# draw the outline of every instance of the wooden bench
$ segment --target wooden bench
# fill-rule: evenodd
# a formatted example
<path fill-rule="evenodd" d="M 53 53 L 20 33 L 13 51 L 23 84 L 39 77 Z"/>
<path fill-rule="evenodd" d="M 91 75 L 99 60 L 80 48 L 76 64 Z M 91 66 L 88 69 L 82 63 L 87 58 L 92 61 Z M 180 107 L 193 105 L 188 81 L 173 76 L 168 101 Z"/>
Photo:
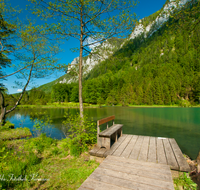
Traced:
<path fill-rule="evenodd" d="M 111 116 L 97 121 L 97 146 L 100 147 L 105 147 L 106 149 L 110 149 L 111 145 L 111 144 L 112 139 L 115 143 L 117 141 L 118 137 L 122 136 L 122 124 L 114 124 L 114 122 L 115 116 Z M 101 132 L 100 131 L 100 125 L 105 124 L 103 123 L 107 123 L 107 129 Z M 108 125 L 108 122 L 111 121 L 113 122 L 113 124 L 110 128 Z"/>

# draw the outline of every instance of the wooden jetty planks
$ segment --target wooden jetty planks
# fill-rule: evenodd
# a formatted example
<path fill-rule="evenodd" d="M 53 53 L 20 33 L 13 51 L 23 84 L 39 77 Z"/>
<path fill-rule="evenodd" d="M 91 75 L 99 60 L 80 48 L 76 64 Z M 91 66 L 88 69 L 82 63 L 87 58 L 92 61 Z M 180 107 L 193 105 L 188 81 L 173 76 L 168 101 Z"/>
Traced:
<path fill-rule="evenodd" d="M 131 152 L 134 147 L 138 137 L 137 135 L 132 135 L 132 137 L 129 143 L 121 155 L 121 157 L 123 157 L 128 158 Z"/>
<path fill-rule="evenodd" d="M 163 139 L 163 142 L 165 150 L 167 162 L 167 164 L 171 166 L 171 169 L 179 170 L 179 167 L 175 157 L 173 151 L 169 142 L 169 139 L 165 138 L 167 139 Z"/>
<path fill-rule="evenodd" d="M 127 137 L 120 145 L 117 149 L 112 155 L 116 156 L 120 156 L 130 141 L 132 137 L 133 136 L 129 135 Z"/>
<path fill-rule="evenodd" d="M 100 150 L 96 152 L 96 156 L 99 157 L 104 157 L 104 155 L 107 150 L 106 148 L 101 148 Z"/>
<path fill-rule="evenodd" d="M 96 154 L 100 149 L 100 147 L 96 146 L 91 150 L 89 151 L 90 155 L 95 156 L 96 156 Z"/>
<path fill-rule="evenodd" d="M 145 136 L 139 136 L 133 149 L 129 157 L 129 158 L 136 159 L 137 161 L 140 151 L 141 147 L 144 137 Z"/>
<path fill-rule="evenodd" d="M 161 164 L 155 164 L 155 163 L 139 161 L 127 158 L 112 156 L 108 156 L 100 165 L 87 179 L 81 186 L 78 190 L 92 189 L 107 190 L 105 189 L 114 190 L 120 190 L 118 189 L 126 190 L 131 189 L 144 190 L 165 190 L 163 189 L 174 190 L 172 178 L 169 166 Z"/>
<path fill-rule="evenodd" d="M 156 163 L 157 162 L 156 157 L 156 138 L 154 137 L 150 137 L 149 145 L 148 160 L 150 162 L 152 162 Z"/>
<path fill-rule="evenodd" d="M 119 187 L 113 184 L 106 183 L 102 182 L 97 179 L 98 180 L 95 180 L 89 177 L 89 178 L 86 179 L 86 180 L 81 186 L 78 190 L 82 190 L 82 188 L 87 188 L 89 190 L 95 190 L 93 189 L 98 190 L 128 190 L 127 188 Z"/>
<path fill-rule="evenodd" d="M 138 183 L 134 181 L 129 180 L 121 178 L 121 176 L 117 177 L 109 176 L 108 175 L 106 176 L 100 173 L 94 172 L 93 172 L 90 177 L 91 178 L 95 180 L 97 179 L 102 182 L 111 184 L 115 184 L 116 186 L 123 187 L 130 189 L 137 190 L 160 190 L 160 187 L 152 186 L 144 184 Z M 120 176 L 120 173 L 119 174 Z"/>
<path fill-rule="evenodd" d="M 143 161 L 147 161 L 147 159 L 149 148 L 149 141 L 150 137 L 146 136 L 145 136 L 143 140 L 142 146 L 141 149 L 138 159 L 139 160 Z"/>
<path fill-rule="evenodd" d="M 167 163 L 166 157 L 163 145 L 163 140 L 161 140 L 166 138 L 157 138 L 157 159 L 158 163 L 164 164 L 168 164 Z"/>
<path fill-rule="evenodd" d="M 182 153 L 182 152 L 179 147 L 175 140 L 175 139 L 170 138 L 169 141 L 171 145 L 177 161 L 180 168 L 178 168 L 182 171 L 184 171 L 189 172 L 190 170 L 190 168 Z"/>
<path fill-rule="evenodd" d="M 189 171 L 190 169 L 188 164 L 183 156 L 181 151 L 178 145 L 175 140 L 175 139 L 164 138 L 160 137 L 152 137 L 133 135 L 129 135 L 123 134 L 118 140 L 118 141 L 114 143 L 110 150 L 107 150 L 102 148 L 96 147 L 92 150 L 90 151 L 90 155 L 101 157 L 106 157 L 109 155 L 114 155 L 127 158 L 132 158 L 132 159 L 145 161 L 161 163 L 162 164 L 166 164 L 170 165 L 172 170 L 173 169 L 183 171 Z"/>
<path fill-rule="evenodd" d="M 116 170 L 107 169 L 103 168 L 97 168 L 94 173 L 98 173 L 103 175 L 104 176 L 110 176 L 127 180 L 135 182 L 146 185 L 154 184 L 155 184 L 156 187 L 169 189 L 173 189 L 171 181 L 172 180 L 168 181 L 164 181 L 150 178 L 143 176 L 133 175 L 125 172 L 121 172 Z M 153 188 L 157 189 L 155 187 Z M 136 186 L 138 186 L 137 184 Z M 153 186 L 155 185 L 151 185 Z"/>
<path fill-rule="evenodd" d="M 81 187 L 83 186 L 79 187 L 79 190 L 91 190 L 91 188 Z"/>
<path fill-rule="evenodd" d="M 130 159 L 120 157 L 122 159 L 119 159 L 119 157 L 111 156 L 108 156 L 104 161 L 105 164 L 110 164 L 123 167 L 126 168 L 137 171 L 138 170 L 139 172 L 141 168 L 146 168 L 143 170 L 147 173 L 155 173 L 155 177 L 158 173 L 158 178 L 159 180 L 159 176 L 164 174 L 169 176 L 171 175 L 171 171 L 169 170 L 169 166 L 167 165 L 153 163 L 141 161 Z M 144 175 L 144 174 L 145 173 L 141 174 Z"/>
<path fill-rule="evenodd" d="M 104 157 L 107 157 L 108 155 L 112 155 L 117 149 L 120 145 L 127 137 L 129 135 L 124 135 L 123 133 L 122 137 L 119 138 L 117 142 L 114 143 L 111 147 L 111 149 L 105 152 Z"/>

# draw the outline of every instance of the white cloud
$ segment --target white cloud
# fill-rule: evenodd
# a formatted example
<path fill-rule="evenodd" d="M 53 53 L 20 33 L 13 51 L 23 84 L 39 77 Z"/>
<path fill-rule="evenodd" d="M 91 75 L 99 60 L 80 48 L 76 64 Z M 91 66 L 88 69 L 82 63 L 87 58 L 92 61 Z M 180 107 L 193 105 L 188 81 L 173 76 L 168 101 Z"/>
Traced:
<path fill-rule="evenodd" d="M 19 89 L 16 91 L 21 92 L 22 92 L 22 89 Z"/>

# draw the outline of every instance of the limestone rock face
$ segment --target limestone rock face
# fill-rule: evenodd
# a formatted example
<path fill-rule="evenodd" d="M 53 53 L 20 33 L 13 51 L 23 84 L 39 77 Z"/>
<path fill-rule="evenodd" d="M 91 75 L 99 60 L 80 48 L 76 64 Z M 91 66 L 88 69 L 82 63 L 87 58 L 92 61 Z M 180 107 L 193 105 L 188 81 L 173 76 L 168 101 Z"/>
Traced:
<path fill-rule="evenodd" d="M 111 38 L 111 40 L 107 40 L 101 44 L 93 48 L 90 54 L 87 56 L 83 58 L 83 75 L 87 75 L 93 68 L 94 66 L 100 62 L 105 60 L 106 59 L 111 55 L 118 49 L 121 47 L 117 45 L 119 44 L 117 43 L 113 43 Z M 68 67 L 67 75 L 74 71 L 78 73 L 78 69 L 79 57 L 77 57 L 71 62 L 71 66 Z M 78 80 L 78 77 L 72 77 L 69 79 L 63 78 L 63 79 L 58 82 L 60 83 L 69 83 L 74 82 Z"/>
<path fill-rule="evenodd" d="M 181 0 L 178 2 L 175 1 L 177 0 L 170 0 L 170 2 L 165 5 L 163 9 L 159 14 L 154 21 L 152 21 L 145 27 L 142 23 L 142 18 L 139 22 L 139 23 L 134 29 L 129 39 L 133 39 L 137 37 L 142 34 L 144 34 L 145 37 L 149 37 L 150 36 L 160 28 L 169 18 L 172 13 L 173 13 L 175 9 L 180 8 L 188 2 L 192 0 Z"/>
<path fill-rule="evenodd" d="M 124 41 L 124 42 L 119 45 L 119 43 L 112 43 L 112 40 L 107 40 L 100 44 L 99 42 L 95 47 L 93 44 L 91 53 L 87 56 L 83 58 L 83 75 L 87 75 L 94 67 L 96 65 L 100 62 L 103 61 L 113 54 L 116 50 L 121 48 L 124 45 L 125 41 L 127 41 L 135 38 L 143 34 L 145 38 L 149 37 L 161 27 L 168 20 L 170 16 L 174 11 L 174 10 L 179 9 L 184 5 L 191 0 L 181 0 L 177 2 L 176 0 L 171 0 L 163 7 L 162 11 L 159 12 L 157 17 L 153 20 L 149 22 L 146 26 L 144 26 L 143 21 L 143 19 L 139 20 L 139 22 L 135 27 L 129 38 Z M 71 66 L 69 66 L 67 73 L 67 75 L 72 75 L 73 72 L 78 73 L 78 66 L 79 58 L 77 57 L 72 61 Z M 67 77 L 69 78 L 64 77 L 58 82 L 60 83 L 67 83 L 76 82 L 78 78 L 76 73 L 73 77 Z M 161 52 L 161 56 L 163 55 Z"/>

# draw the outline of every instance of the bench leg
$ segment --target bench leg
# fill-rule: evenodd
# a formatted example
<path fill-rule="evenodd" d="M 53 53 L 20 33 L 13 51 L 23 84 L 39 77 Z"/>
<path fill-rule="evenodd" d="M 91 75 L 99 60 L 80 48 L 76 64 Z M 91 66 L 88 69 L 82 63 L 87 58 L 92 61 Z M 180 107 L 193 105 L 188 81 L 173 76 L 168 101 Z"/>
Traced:
<path fill-rule="evenodd" d="M 115 142 L 117 142 L 118 137 L 118 133 L 116 131 L 115 133 Z"/>
<path fill-rule="evenodd" d="M 101 147 L 102 143 L 102 137 L 97 136 L 97 146 L 100 147 Z"/>
<path fill-rule="evenodd" d="M 122 127 L 119 131 L 119 135 L 121 138 L 122 134 Z"/>
<path fill-rule="evenodd" d="M 105 147 L 108 151 L 110 149 L 111 145 L 111 139 L 110 138 L 100 137 L 99 138 L 101 143 L 100 147 Z"/>

